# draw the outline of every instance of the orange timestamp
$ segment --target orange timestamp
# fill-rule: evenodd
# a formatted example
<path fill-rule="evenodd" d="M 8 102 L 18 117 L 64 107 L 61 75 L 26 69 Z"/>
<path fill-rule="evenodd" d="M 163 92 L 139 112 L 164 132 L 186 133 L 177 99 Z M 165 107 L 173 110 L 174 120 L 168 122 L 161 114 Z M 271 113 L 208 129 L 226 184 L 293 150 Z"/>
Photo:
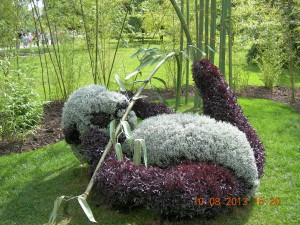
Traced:
<path fill-rule="evenodd" d="M 205 198 L 201 197 L 195 197 L 193 198 L 194 202 L 194 205 L 203 206 L 230 206 L 246 206 L 250 203 L 250 199 L 246 197 L 227 197 L 222 199 L 218 197 Z M 267 205 L 274 206 L 279 206 L 281 203 L 281 199 L 278 197 L 272 197 L 268 199 L 265 199 L 261 197 L 254 197 L 253 199 L 255 204 L 259 206 Z"/>
<path fill-rule="evenodd" d="M 194 205 L 203 206 L 219 206 L 224 205 L 224 201 L 226 206 L 244 206 L 248 205 L 248 198 L 234 197 L 227 197 L 221 201 L 221 198 L 217 197 L 213 197 L 205 199 L 206 198 L 200 197 L 194 197 Z"/>

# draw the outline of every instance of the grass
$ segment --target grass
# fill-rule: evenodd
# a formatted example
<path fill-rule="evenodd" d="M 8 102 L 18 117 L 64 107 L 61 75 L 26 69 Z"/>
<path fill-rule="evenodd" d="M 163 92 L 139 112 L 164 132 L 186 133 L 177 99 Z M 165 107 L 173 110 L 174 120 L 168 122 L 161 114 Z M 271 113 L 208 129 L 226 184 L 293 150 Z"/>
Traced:
<path fill-rule="evenodd" d="M 90 67 L 88 53 L 86 49 L 84 40 L 77 39 L 74 48 L 70 45 L 65 44 L 60 46 L 61 57 L 63 74 L 68 94 L 72 93 L 76 89 L 81 86 L 93 83 L 92 73 Z M 114 90 L 118 90 L 118 85 L 114 78 L 114 74 L 118 74 L 119 77 L 124 80 L 125 76 L 134 71 L 139 64 L 138 58 L 130 58 L 140 47 L 144 47 L 149 48 L 148 44 L 143 45 L 135 42 L 136 43 L 129 43 L 128 49 L 123 45 L 119 48 L 114 68 L 112 72 L 112 77 L 110 85 L 110 89 Z M 22 72 L 27 73 L 27 75 L 35 78 L 35 82 L 33 86 L 39 93 L 41 100 L 44 100 L 42 81 L 41 77 L 42 71 L 40 64 L 37 47 L 33 47 L 32 49 L 20 49 L 20 55 L 27 53 L 25 56 L 20 56 L 19 59 L 20 68 Z M 248 85 L 263 86 L 263 82 L 261 81 L 259 76 L 260 72 L 257 65 L 247 65 L 245 57 L 246 51 L 234 52 L 233 76 L 238 74 L 243 78 L 242 85 Z M 59 86 L 48 53 L 47 56 L 47 60 L 49 68 L 50 82 L 46 79 L 46 70 L 44 67 L 44 83 L 48 92 L 49 83 L 51 87 L 51 100 L 58 99 L 62 97 L 59 93 Z M 169 87 L 175 87 L 175 82 L 176 72 L 173 67 L 175 62 L 176 61 L 172 60 L 167 63 L 157 72 L 156 76 L 164 79 Z M 108 64 L 106 64 L 106 70 L 107 72 L 113 57 L 116 41 L 108 41 L 107 45 L 106 60 Z M 279 80 L 279 85 L 290 86 L 290 79 L 287 71 L 283 71 L 283 73 Z M 166 42 L 162 45 L 155 43 L 150 45 L 150 48 L 157 47 L 161 49 L 168 49 L 166 53 L 170 52 L 172 48 L 171 43 Z M 152 67 L 147 67 L 142 70 L 142 75 L 137 78 L 139 80 L 145 79 L 154 68 L 154 64 Z M 300 88 L 300 71 L 295 72 L 296 86 Z M 11 58 L 11 69 L 16 71 L 16 58 Z M 164 88 L 163 84 L 157 80 L 153 80 L 153 84 L 160 88 Z M 133 80 L 127 81 L 127 88 L 131 87 L 130 82 Z M 193 83 L 191 74 L 189 83 Z M 102 76 L 102 73 L 99 66 L 99 72 Z M 185 81 L 185 73 L 183 79 Z M 249 79 L 245 79 L 245 77 L 249 77 Z M 216 54 L 216 59 L 219 57 Z"/>
<path fill-rule="evenodd" d="M 300 224 L 299 212 L 300 204 L 300 181 L 299 176 L 300 164 L 300 116 L 291 108 L 284 104 L 266 100 L 254 99 L 240 99 L 239 102 L 243 108 L 244 112 L 260 136 L 266 147 L 267 159 L 264 176 L 263 176 L 257 197 L 262 197 L 266 203 L 260 207 L 253 202 L 248 206 L 234 208 L 230 214 L 225 214 L 208 221 L 201 218 L 176 222 L 164 221 L 164 225 L 228 224 L 232 225 L 245 224 Z M 47 147 L 26 153 L 9 155 L 0 157 L 0 212 L 1 224 L 24 224 L 39 225 L 47 222 L 56 197 L 63 195 L 77 195 L 82 193 L 87 185 L 90 172 L 86 166 L 81 165 L 71 152 L 69 147 L 63 141 Z M 94 206 L 93 201 L 88 198 L 98 224 L 125 225 L 159 224 L 160 219 L 158 213 L 143 209 L 137 210 L 124 214 L 114 210 L 105 205 L 98 207 Z M 75 201 L 70 203 L 68 216 L 65 216 L 65 225 L 71 217 L 71 224 L 90 224 Z M 281 201 L 281 206 L 270 206 L 271 197 L 279 197 Z M 190 106 L 181 108 L 186 110 Z"/>

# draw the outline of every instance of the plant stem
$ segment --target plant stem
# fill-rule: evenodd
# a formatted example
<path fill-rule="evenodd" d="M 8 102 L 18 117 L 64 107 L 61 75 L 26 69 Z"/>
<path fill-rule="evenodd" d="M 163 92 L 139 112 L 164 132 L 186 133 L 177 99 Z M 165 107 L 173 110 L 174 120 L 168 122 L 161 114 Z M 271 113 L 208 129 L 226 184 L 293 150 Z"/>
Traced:
<path fill-rule="evenodd" d="M 186 76 L 185 93 L 185 104 L 186 106 L 188 102 L 189 92 L 189 74 L 190 70 L 189 65 L 189 60 L 190 59 L 186 58 Z M 186 16 L 187 28 L 189 29 L 190 18 L 189 11 L 190 11 L 189 8 L 189 0 L 186 0 Z M 190 43 L 189 45 L 188 39 L 186 45 L 187 43 L 186 49 L 187 47 L 187 52 L 189 55 L 189 51 L 190 47 L 189 49 Z"/>
<path fill-rule="evenodd" d="M 233 42 L 232 29 L 232 13 L 231 4 L 231 0 L 228 0 L 228 55 L 228 71 L 229 77 L 228 75 L 229 81 L 229 85 L 231 89 L 233 87 L 232 82 L 232 49 Z"/>
<path fill-rule="evenodd" d="M 95 39 L 96 37 L 95 43 L 96 41 L 95 57 L 95 68 L 94 73 L 95 71 L 94 83 L 97 84 L 98 72 L 98 46 L 99 30 L 99 0 L 96 0 L 96 32 Z"/>
<path fill-rule="evenodd" d="M 212 0 L 211 3 L 211 22 L 210 29 L 211 27 L 210 36 L 210 47 L 214 50 L 210 52 L 209 56 L 211 63 L 213 63 L 214 65 L 215 51 L 216 33 L 216 0 Z"/>
<path fill-rule="evenodd" d="M 209 0 L 206 0 L 205 3 L 205 46 L 204 50 L 205 48 L 206 57 L 210 56 L 209 55 L 209 51 L 208 47 L 209 43 L 208 44 L 209 40 L 209 37 L 208 39 L 209 35 Z"/>
<path fill-rule="evenodd" d="M 117 52 L 118 51 L 120 42 L 122 35 L 125 25 L 125 21 L 126 22 L 129 11 L 127 8 L 126 12 L 125 17 L 124 17 L 121 29 L 118 40 L 117 45 L 115 49 L 115 50 L 112 63 L 111 66 L 110 71 L 108 75 L 108 79 L 107 81 L 106 88 L 108 89 L 110 81 L 111 76 L 115 61 Z M 131 2 L 132 2 L 131 0 L 130 4 L 131 6 Z"/>
<path fill-rule="evenodd" d="M 192 45 L 192 40 L 189 30 L 182 13 L 179 8 L 177 2 L 176 4 L 176 0 L 170 0 L 171 3 L 181 23 L 183 29 L 186 36 L 188 45 Z"/>
<path fill-rule="evenodd" d="M 121 121 L 125 121 L 126 119 L 133 107 L 138 98 L 146 86 L 157 71 L 164 63 L 166 61 L 177 53 L 173 52 L 172 52 L 166 56 L 155 68 L 144 82 L 137 92 L 133 97 L 132 100 L 126 110 L 125 113 L 121 119 Z M 104 161 L 112 146 L 112 140 L 110 139 L 103 153 L 90 181 L 85 191 L 82 195 L 86 200 L 91 191 L 94 184 L 94 179 L 97 174 L 98 171 Z M 120 132 L 121 128 L 121 123 L 119 123 L 116 129 L 115 133 L 117 134 Z"/>
<path fill-rule="evenodd" d="M 222 14 L 221 19 L 220 36 L 220 42 L 219 67 L 221 71 L 224 75 L 226 74 L 225 67 L 225 62 L 226 44 L 226 26 L 227 14 L 228 4 L 228 0 L 223 0 L 222 3 Z"/>

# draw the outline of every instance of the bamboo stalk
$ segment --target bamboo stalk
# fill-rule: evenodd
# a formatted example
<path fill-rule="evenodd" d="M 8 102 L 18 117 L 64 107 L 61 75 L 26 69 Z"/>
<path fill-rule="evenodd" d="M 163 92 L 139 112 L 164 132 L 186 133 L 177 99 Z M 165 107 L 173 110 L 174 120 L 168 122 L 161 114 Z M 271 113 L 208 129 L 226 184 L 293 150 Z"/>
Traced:
<path fill-rule="evenodd" d="M 196 44 L 197 48 L 201 49 L 199 41 L 199 19 L 198 4 L 198 0 L 195 0 L 194 4 L 195 6 L 195 18 L 196 34 Z M 200 55 L 198 51 L 197 52 L 197 56 L 195 57 L 200 58 Z"/>
<path fill-rule="evenodd" d="M 98 83 L 97 82 L 97 80 L 95 76 L 94 69 L 94 61 L 92 55 L 91 45 L 88 35 L 89 32 L 88 31 L 86 23 L 86 19 L 83 6 L 82 1 L 83 0 L 80 0 L 81 12 L 82 17 L 83 21 L 84 28 L 85 34 L 86 43 L 89 57 L 91 69 L 92 71 L 92 73 L 94 84 Z"/>
<path fill-rule="evenodd" d="M 62 81 L 63 92 L 63 96 L 65 100 L 67 98 L 67 94 L 64 80 L 63 75 L 62 67 L 61 62 L 61 60 L 59 60 L 58 52 L 57 51 L 55 45 L 52 45 L 53 47 L 55 58 L 57 62 L 58 67 L 61 81 Z M 43 0 L 44 4 L 44 7 L 45 15 L 49 30 L 50 34 L 51 40 L 53 40 L 53 35 L 50 23 L 49 16 L 48 18 L 47 5 L 46 0 Z M 49 48 L 48 43 L 46 43 L 47 47 L 48 48 Z M 49 53 L 50 55 L 50 50 Z"/>
<path fill-rule="evenodd" d="M 47 49 L 48 50 L 50 59 L 54 69 L 57 80 L 61 94 L 62 94 L 63 97 L 64 95 L 63 90 L 60 79 L 58 75 L 57 69 L 55 65 L 54 60 L 53 60 L 51 52 L 48 45 L 46 45 Z M 39 23 L 40 29 L 41 27 L 41 31 L 44 35 L 44 31 L 43 26 L 41 21 L 40 16 L 37 9 L 37 7 L 34 3 L 34 6 L 33 4 L 35 12 L 38 16 L 38 20 L 37 20 Z M 45 55 L 45 61 L 47 62 L 46 58 L 46 54 L 45 47 L 44 43 L 42 43 L 44 55 Z"/>
<path fill-rule="evenodd" d="M 215 64 L 214 63 L 215 55 L 215 50 L 216 34 L 216 0 L 211 0 L 211 22 L 210 29 L 211 27 L 210 36 L 210 46 L 214 51 L 210 51 L 209 56 L 211 63 Z"/>
<path fill-rule="evenodd" d="M 186 106 L 188 102 L 189 92 L 189 75 L 190 71 L 189 60 L 190 59 L 186 58 L 186 76 L 185 93 L 185 104 Z M 187 27 L 189 30 L 190 20 L 190 13 L 189 4 L 189 0 L 186 0 L 186 17 Z M 190 43 L 187 41 L 186 45 L 187 51 L 188 55 L 189 53 Z"/>
<path fill-rule="evenodd" d="M 210 56 L 209 55 L 209 47 L 208 49 L 209 41 L 209 0 L 206 0 L 205 3 L 205 49 L 206 57 Z"/>
<path fill-rule="evenodd" d="M 231 0 L 228 0 L 228 51 L 229 55 L 228 56 L 228 67 L 229 81 L 229 85 L 232 89 L 233 80 L 232 75 L 232 47 L 233 43 L 232 28 L 232 15 Z"/>
<path fill-rule="evenodd" d="M 182 27 L 187 39 L 187 43 L 190 45 L 192 45 L 192 39 L 187 25 L 182 13 L 179 8 L 177 2 L 176 4 L 176 0 L 170 0 L 171 3 L 181 23 Z"/>
<path fill-rule="evenodd" d="M 41 54 L 41 50 L 38 44 L 38 49 L 40 64 L 42 72 L 42 83 L 44 95 L 44 99 L 46 100 L 47 98 L 45 85 L 44 80 L 44 68 Z M 38 28 L 36 20 L 34 15 L 34 11 L 32 8 L 32 14 L 33 18 L 36 31 L 39 30 L 36 28 Z M 31 3 L 33 3 L 34 4 L 32 0 Z"/>
<path fill-rule="evenodd" d="M 227 16 L 228 4 L 228 0 L 223 0 L 222 3 L 222 14 L 221 19 L 220 36 L 220 44 L 219 63 L 219 67 L 221 71 L 224 75 L 226 74 L 225 67 L 225 62 L 226 44 L 226 24 Z"/>
<path fill-rule="evenodd" d="M 180 105 L 181 91 L 181 86 L 182 70 L 182 54 L 178 55 L 180 56 L 176 55 L 177 71 L 177 81 L 176 92 L 176 96 L 175 111 L 177 111 Z M 181 56 L 181 60 L 180 58 Z"/>
<path fill-rule="evenodd" d="M 95 38 L 96 39 L 95 42 L 96 42 L 95 45 L 96 45 L 95 52 L 95 75 L 94 80 L 96 85 L 97 84 L 98 72 L 98 49 L 99 45 L 98 47 L 99 30 L 99 0 L 96 0 L 96 29 L 95 33 L 96 31 Z"/>
<path fill-rule="evenodd" d="M 119 49 L 119 46 L 120 42 L 123 32 L 129 11 L 127 8 L 125 16 L 123 20 L 121 29 L 118 40 L 117 45 L 115 49 L 115 50 L 112 63 L 111 66 L 108 76 L 107 85 L 106 83 L 106 88 L 110 87 L 109 86 L 110 81 L 112 72 L 114 65 L 118 49 Z M 130 6 L 132 2 L 132 0 L 130 2 Z"/>
<path fill-rule="evenodd" d="M 200 10 L 199 21 L 199 44 L 200 42 L 199 49 L 203 50 L 201 49 L 203 49 L 203 45 L 204 29 L 204 0 L 200 0 L 200 8 L 199 12 Z"/>

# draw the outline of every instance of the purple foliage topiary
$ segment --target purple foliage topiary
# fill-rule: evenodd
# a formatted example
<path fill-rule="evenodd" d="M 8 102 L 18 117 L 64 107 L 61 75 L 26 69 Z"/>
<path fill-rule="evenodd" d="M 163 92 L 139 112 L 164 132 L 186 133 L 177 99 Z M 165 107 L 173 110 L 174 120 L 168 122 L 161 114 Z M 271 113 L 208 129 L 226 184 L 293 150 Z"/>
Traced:
<path fill-rule="evenodd" d="M 82 135 L 81 152 L 86 159 L 93 170 L 95 169 L 102 155 L 109 140 L 109 136 L 103 132 L 99 131 L 100 130 L 96 128 L 92 128 L 88 130 Z"/>
<path fill-rule="evenodd" d="M 248 186 L 244 180 L 236 178 L 233 172 L 228 169 L 212 163 L 194 163 L 186 161 L 182 161 L 177 165 L 169 169 L 163 169 L 156 167 L 147 168 L 133 164 L 127 157 L 124 162 L 119 162 L 115 160 L 113 149 L 95 179 L 96 183 L 96 192 L 103 194 L 104 198 L 113 206 L 123 209 L 140 206 L 160 211 L 162 215 L 178 218 L 185 217 L 201 216 L 210 217 L 220 212 L 229 210 L 231 206 L 226 206 L 229 197 L 243 198 L 248 194 L 251 187 Z M 209 198 L 220 198 L 220 205 L 210 205 Z M 205 199 L 205 204 L 201 205 L 195 203 L 195 197 L 199 198 L 201 197 Z"/>
<path fill-rule="evenodd" d="M 169 114 L 176 113 L 171 109 L 169 108 L 165 105 L 161 103 L 157 103 L 151 102 L 147 100 L 143 99 L 138 99 L 132 109 L 139 118 L 144 119 L 162 114 Z M 132 92 L 128 91 L 122 93 L 127 96 L 130 100 L 132 98 L 134 94 Z"/>
<path fill-rule="evenodd" d="M 204 114 L 208 115 L 214 119 L 228 122 L 235 126 L 240 130 L 245 133 L 248 140 L 254 152 L 256 163 L 258 170 L 259 177 L 262 177 L 265 159 L 264 147 L 255 131 L 244 115 L 242 110 L 238 104 L 235 96 L 227 84 L 221 71 L 208 60 L 204 59 L 198 61 L 193 64 L 193 77 L 197 87 L 198 87 L 202 96 L 203 102 L 203 108 Z"/>

